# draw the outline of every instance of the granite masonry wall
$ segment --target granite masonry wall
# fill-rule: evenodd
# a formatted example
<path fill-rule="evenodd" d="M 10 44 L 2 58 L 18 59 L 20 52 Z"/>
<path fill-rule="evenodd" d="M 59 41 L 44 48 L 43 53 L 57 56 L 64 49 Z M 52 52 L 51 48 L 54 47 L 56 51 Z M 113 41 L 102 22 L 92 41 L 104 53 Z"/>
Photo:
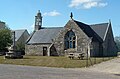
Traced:
<path fill-rule="evenodd" d="M 87 50 L 89 39 L 88 37 L 80 28 L 73 20 L 71 20 L 65 25 L 64 30 L 61 30 L 61 31 L 56 39 L 54 39 L 54 45 L 56 49 L 60 56 L 61 55 L 67 55 L 69 53 L 86 53 L 87 51 Z M 64 39 L 65 34 L 69 31 L 71 30 L 75 33 L 76 39 L 76 48 L 73 48 L 65 50 Z"/>
<path fill-rule="evenodd" d="M 31 55 L 35 56 L 35 55 L 39 56 L 43 56 L 43 47 L 47 47 L 47 51 L 49 54 L 49 48 L 51 44 L 37 44 L 35 45 L 25 45 L 25 51 L 26 55 Z"/>

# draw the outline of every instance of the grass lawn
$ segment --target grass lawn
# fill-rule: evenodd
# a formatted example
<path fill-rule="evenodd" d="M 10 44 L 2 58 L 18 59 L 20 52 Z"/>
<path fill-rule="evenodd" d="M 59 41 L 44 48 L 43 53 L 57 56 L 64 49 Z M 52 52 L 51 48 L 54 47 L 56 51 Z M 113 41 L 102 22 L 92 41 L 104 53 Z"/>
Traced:
<path fill-rule="evenodd" d="M 85 59 L 83 60 L 74 59 L 70 59 L 66 57 L 54 57 L 40 56 L 24 56 L 24 58 L 22 59 L 4 59 L 4 56 L 0 56 L 0 64 L 9 64 L 22 65 L 37 66 L 51 67 L 66 68 L 79 68 L 87 66 L 86 65 L 86 60 Z M 103 58 L 98 58 L 94 59 L 96 58 L 91 58 L 92 64 L 95 62 L 96 59 L 96 63 L 98 63 L 103 62 Z M 104 58 L 104 61 L 111 59 L 112 58 Z M 88 65 L 91 65 L 90 61 L 88 61 Z"/>

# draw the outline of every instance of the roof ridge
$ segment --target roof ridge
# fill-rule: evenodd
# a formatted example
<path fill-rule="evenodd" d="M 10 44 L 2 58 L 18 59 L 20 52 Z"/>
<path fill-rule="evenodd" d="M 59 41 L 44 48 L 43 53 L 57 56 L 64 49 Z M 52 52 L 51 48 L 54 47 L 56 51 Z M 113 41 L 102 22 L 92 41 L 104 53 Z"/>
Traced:
<path fill-rule="evenodd" d="M 13 30 L 16 31 L 24 31 L 28 29 L 16 29 L 18 30 Z"/>
<path fill-rule="evenodd" d="M 35 32 L 34 30 L 31 35 L 30 33 L 30 35 L 26 41 L 25 43 L 27 44 L 31 39 Z"/>
<path fill-rule="evenodd" d="M 72 21 L 76 22 L 81 23 L 85 25 L 89 25 L 88 24 L 75 20 Z"/>
<path fill-rule="evenodd" d="M 109 31 L 110 23 L 108 23 L 108 25 L 103 39 L 104 41 L 107 35 L 108 29 Z"/>
<path fill-rule="evenodd" d="M 104 24 L 108 24 L 108 22 L 104 23 L 102 23 L 96 24 L 90 24 L 90 26 L 93 25 L 99 25 Z"/>
<path fill-rule="evenodd" d="M 41 29 L 54 29 L 61 28 L 65 28 L 63 27 L 44 27 Z"/>

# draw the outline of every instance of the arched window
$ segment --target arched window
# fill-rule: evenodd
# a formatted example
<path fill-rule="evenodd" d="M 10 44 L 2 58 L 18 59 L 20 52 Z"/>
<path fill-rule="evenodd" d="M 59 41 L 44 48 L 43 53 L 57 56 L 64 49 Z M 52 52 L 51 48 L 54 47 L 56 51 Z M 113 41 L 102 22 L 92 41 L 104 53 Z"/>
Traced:
<path fill-rule="evenodd" d="M 76 40 L 75 33 L 71 30 L 69 31 L 65 34 L 64 41 L 65 41 L 64 45 L 65 43 L 65 49 L 74 48 L 75 48 L 76 45 L 75 44 Z"/>

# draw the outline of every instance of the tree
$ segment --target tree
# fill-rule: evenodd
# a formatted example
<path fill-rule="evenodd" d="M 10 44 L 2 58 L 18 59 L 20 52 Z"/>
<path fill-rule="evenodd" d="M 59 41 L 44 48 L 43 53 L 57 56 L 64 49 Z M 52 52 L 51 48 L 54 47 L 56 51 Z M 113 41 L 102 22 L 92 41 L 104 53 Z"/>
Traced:
<path fill-rule="evenodd" d="M 0 51 L 5 51 L 6 49 L 6 47 L 10 46 L 12 44 L 12 40 L 11 36 L 12 38 L 11 30 L 6 26 L 5 28 L 1 29 L 0 30 Z"/>
<path fill-rule="evenodd" d="M 115 39 L 116 44 L 119 52 L 120 50 L 120 36 L 116 36 Z"/>

